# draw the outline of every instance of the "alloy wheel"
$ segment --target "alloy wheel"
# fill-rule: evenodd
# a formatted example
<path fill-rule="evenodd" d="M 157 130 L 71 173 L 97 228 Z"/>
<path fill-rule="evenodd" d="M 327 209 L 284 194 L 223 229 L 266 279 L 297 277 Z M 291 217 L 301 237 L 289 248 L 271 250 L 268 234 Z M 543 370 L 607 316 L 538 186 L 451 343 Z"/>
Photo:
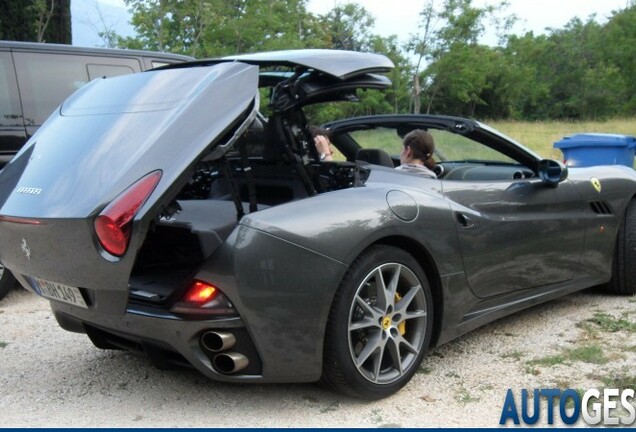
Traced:
<path fill-rule="evenodd" d="M 355 293 L 348 317 L 348 339 L 350 354 L 356 368 L 365 379 L 376 384 L 388 384 L 396 381 L 412 368 L 423 346 L 427 328 L 427 302 L 422 285 L 413 271 L 404 265 L 397 263 L 385 263 L 375 268 L 365 277 Z"/>

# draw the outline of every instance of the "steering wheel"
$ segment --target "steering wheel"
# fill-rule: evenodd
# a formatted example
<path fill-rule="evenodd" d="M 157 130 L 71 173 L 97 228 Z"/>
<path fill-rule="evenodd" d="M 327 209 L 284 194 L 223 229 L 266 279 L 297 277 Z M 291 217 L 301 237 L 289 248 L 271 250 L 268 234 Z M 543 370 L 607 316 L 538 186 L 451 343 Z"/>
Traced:
<path fill-rule="evenodd" d="M 436 174 L 437 178 L 441 178 L 444 174 L 445 173 L 445 169 L 443 165 L 439 164 L 435 164 L 437 165 L 433 168 L 433 172 Z"/>

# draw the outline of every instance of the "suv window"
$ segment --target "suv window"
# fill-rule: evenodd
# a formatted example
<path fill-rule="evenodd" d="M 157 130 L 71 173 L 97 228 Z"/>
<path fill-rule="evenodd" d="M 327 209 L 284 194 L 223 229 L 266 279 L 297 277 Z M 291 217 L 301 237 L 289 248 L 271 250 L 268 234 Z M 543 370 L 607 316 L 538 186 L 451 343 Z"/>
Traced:
<path fill-rule="evenodd" d="M 87 62 L 93 66 L 94 77 L 120 75 L 124 73 L 132 73 L 140 70 L 139 60 L 133 59 L 113 59 L 118 65 L 103 65 L 105 58 L 70 55 L 16 52 L 14 56 L 19 87 L 22 100 L 25 121 L 26 125 L 41 125 L 63 100 L 90 80 Z"/>
<path fill-rule="evenodd" d="M 166 66 L 170 64 L 170 63 L 164 61 L 152 60 L 151 65 L 152 63 L 152 68 L 156 68 Z"/>
<path fill-rule="evenodd" d="M 131 74 L 135 72 L 130 66 L 116 65 L 94 64 L 87 64 L 89 80 L 92 80 L 98 78 L 102 78 L 113 77 L 122 75 Z"/>
<path fill-rule="evenodd" d="M 0 52 L 0 126 L 23 126 L 21 109 L 18 96 L 11 54 L 7 52 Z"/>

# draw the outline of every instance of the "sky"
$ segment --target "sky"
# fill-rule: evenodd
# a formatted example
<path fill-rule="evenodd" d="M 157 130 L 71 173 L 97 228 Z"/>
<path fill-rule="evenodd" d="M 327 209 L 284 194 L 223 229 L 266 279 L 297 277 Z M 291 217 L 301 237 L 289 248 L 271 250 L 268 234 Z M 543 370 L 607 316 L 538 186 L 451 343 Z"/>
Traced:
<path fill-rule="evenodd" d="M 536 34 L 544 33 L 547 28 L 561 28 L 575 16 L 584 20 L 592 14 L 596 14 L 596 20 L 604 23 L 613 11 L 627 7 L 631 0 L 508 0 L 510 5 L 506 11 L 518 15 L 519 21 L 513 31 L 519 35 L 531 30 Z M 406 42 L 411 34 L 416 33 L 419 20 L 419 13 L 423 7 L 425 0 L 353 0 L 364 6 L 375 19 L 375 33 L 385 37 L 393 34 L 397 35 L 400 42 Z M 95 4 L 97 0 L 73 0 L 71 4 L 74 18 L 73 29 L 73 43 L 77 45 L 90 46 L 101 45 L 96 32 L 103 27 L 97 16 Z M 99 0 L 101 13 L 105 23 L 123 35 L 133 35 L 133 29 L 127 22 L 129 18 L 123 0 Z M 308 0 L 308 11 L 319 14 L 325 14 L 335 6 L 352 0 Z M 474 0 L 477 6 L 497 4 L 500 0 Z M 490 39 L 487 35 L 485 43 L 494 43 L 494 34 Z M 443 0 L 436 0 L 440 5 Z"/>
<path fill-rule="evenodd" d="M 589 15 L 596 14 L 598 19 L 603 23 L 611 14 L 612 10 L 622 9 L 628 5 L 629 0 L 508 0 L 510 5 L 506 11 L 519 16 L 519 21 L 514 29 L 515 33 L 522 34 L 531 29 L 536 34 L 544 33 L 546 28 L 561 28 L 572 18 L 577 16 L 585 20 Z M 424 0 L 363 0 L 355 2 L 361 4 L 376 18 L 375 33 L 385 37 L 395 33 L 401 42 L 408 40 L 410 34 L 416 33 L 419 20 L 419 14 L 423 8 Z M 326 13 L 336 5 L 346 2 L 341 0 L 309 0 L 309 8 L 311 12 L 322 14 Z M 499 4 L 500 0 L 473 0 L 476 6 L 494 5 Z M 444 0 L 438 0 L 435 2 L 441 5 Z"/>

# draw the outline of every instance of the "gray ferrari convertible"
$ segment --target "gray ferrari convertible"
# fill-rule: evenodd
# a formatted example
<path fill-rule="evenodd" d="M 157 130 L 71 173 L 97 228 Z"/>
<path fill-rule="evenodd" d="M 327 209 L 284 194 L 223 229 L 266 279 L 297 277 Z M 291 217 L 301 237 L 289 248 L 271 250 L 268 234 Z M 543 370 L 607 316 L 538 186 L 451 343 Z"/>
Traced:
<path fill-rule="evenodd" d="M 354 100 L 360 89 L 384 89 L 392 84 L 383 74 L 394 66 L 385 56 L 355 52 L 304 50 L 256 54 L 193 62 L 128 76 L 95 80 L 67 99 L 0 174 L 0 259 L 26 288 L 48 299 L 61 327 L 86 334 L 99 349 L 141 349 L 157 366 L 188 365 L 217 380 L 239 382 L 321 382 L 341 392 L 367 399 L 385 398 L 407 384 L 427 351 L 492 320 L 578 290 L 602 284 L 611 293 L 636 293 L 636 172 L 623 166 L 566 169 L 560 162 L 544 159 L 496 131 L 474 120 L 445 116 L 405 115 L 373 116 L 340 120 L 326 125 L 342 160 L 320 161 L 302 108 L 313 103 Z M 415 129 L 429 130 L 436 142 L 437 180 L 395 169 L 403 135 Z M 268 117 L 259 112 L 259 95 L 266 95 L 269 87 Z"/>

